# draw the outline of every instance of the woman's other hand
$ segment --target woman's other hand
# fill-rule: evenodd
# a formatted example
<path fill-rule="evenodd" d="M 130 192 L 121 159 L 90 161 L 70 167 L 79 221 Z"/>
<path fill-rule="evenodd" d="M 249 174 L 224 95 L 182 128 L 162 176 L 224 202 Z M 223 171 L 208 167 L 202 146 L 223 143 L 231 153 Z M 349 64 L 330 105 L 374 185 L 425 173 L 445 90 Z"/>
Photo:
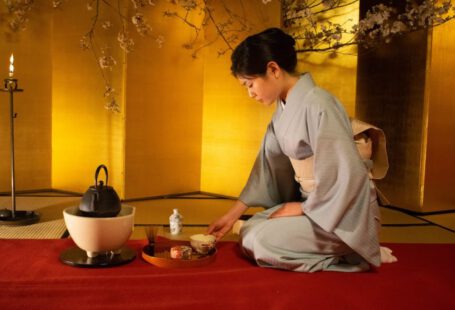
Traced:
<path fill-rule="evenodd" d="M 217 241 L 224 237 L 226 233 L 230 231 L 235 223 L 245 211 L 247 207 L 244 203 L 238 200 L 230 210 L 224 215 L 220 218 L 211 223 L 207 231 L 207 233 L 215 236 Z"/>
<path fill-rule="evenodd" d="M 282 207 L 278 209 L 269 216 L 269 219 L 281 217 L 299 216 L 304 214 L 303 210 L 302 209 L 302 202 L 287 202 L 289 203 L 285 203 Z"/>

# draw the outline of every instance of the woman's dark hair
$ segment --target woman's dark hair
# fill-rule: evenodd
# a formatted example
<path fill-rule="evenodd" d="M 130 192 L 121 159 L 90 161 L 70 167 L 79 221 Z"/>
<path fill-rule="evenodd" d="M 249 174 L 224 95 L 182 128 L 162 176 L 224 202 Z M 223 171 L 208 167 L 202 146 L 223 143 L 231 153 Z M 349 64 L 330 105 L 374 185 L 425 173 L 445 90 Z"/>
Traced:
<path fill-rule="evenodd" d="M 294 50 L 295 40 L 289 35 L 277 28 L 269 28 L 262 32 L 248 37 L 235 48 L 231 56 L 232 65 L 231 66 L 231 73 L 235 76 L 261 76 L 265 75 L 267 69 L 267 65 L 270 61 L 274 61 L 283 69 L 289 73 L 295 72 L 297 61 L 296 51 Z"/>

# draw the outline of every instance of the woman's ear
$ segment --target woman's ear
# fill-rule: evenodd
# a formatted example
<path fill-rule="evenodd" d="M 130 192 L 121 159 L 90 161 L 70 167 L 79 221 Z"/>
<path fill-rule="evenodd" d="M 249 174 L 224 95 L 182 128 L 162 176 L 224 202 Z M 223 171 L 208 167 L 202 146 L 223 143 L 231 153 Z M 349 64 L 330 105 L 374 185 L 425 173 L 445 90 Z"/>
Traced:
<path fill-rule="evenodd" d="M 281 69 L 279 65 L 274 61 L 269 61 L 267 65 L 267 71 L 271 73 L 271 76 L 277 79 L 281 76 Z"/>

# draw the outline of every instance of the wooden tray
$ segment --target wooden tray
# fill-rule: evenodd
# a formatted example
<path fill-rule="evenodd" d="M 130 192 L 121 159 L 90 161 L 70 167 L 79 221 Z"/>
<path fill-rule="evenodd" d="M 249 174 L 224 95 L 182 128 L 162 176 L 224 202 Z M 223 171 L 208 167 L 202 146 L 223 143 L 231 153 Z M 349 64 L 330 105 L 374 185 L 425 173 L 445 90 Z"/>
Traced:
<path fill-rule="evenodd" d="M 207 265 L 214 261 L 216 256 L 217 251 L 215 247 L 209 254 L 205 255 L 199 254 L 193 250 L 191 259 L 186 260 L 182 259 L 174 259 L 170 257 L 170 247 L 178 245 L 185 245 L 190 246 L 189 242 L 177 241 L 175 242 L 157 243 L 155 246 L 155 254 L 152 250 L 149 245 L 145 246 L 142 251 L 142 257 L 145 261 L 158 267 L 169 268 L 199 267 Z"/>

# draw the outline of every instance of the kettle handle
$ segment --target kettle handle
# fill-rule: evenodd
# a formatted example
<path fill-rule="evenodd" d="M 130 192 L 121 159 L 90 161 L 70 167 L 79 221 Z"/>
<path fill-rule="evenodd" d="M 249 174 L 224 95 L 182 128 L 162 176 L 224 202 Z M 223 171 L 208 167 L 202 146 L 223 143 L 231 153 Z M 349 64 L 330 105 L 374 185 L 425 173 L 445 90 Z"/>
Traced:
<path fill-rule="evenodd" d="M 95 175 L 95 187 L 99 186 L 98 185 L 98 175 L 101 169 L 103 169 L 105 173 L 106 179 L 105 185 L 107 186 L 108 184 L 108 171 L 106 166 L 102 164 L 103 165 L 99 165 L 96 170 Z"/>

